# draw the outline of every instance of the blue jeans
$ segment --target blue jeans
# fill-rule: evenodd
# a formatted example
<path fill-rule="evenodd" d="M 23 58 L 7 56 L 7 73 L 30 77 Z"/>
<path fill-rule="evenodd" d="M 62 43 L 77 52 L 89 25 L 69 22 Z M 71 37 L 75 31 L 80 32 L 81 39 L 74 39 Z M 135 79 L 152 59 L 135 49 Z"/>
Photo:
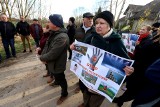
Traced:
<path fill-rule="evenodd" d="M 6 58 L 10 58 L 11 56 L 10 50 L 9 47 L 10 46 L 12 52 L 12 56 L 15 57 L 16 55 L 16 53 L 14 43 L 14 37 L 13 39 L 9 39 L 3 38 L 2 40 L 3 46 L 5 50 L 6 56 Z"/>

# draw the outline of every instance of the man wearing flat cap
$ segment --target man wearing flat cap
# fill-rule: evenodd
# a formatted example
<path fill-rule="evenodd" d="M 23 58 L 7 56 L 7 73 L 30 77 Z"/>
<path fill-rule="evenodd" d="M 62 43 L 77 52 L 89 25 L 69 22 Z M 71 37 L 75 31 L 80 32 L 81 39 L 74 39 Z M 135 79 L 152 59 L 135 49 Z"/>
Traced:
<path fill-rule="evenodd" d="M 50 73 L 51 71 L 55 79 L 55 81 L 49 85 L 52 86 L 60 85 L 61 89 L 61 97 L 58 99 L 57 104 L 58 105 L 60 105 L 66 99 L 68 95 L 67 87 L 67 81 L 66 81 L 64 72 L 66 69 L 67 54 L 67 50 L 69 45 L 69 39 L 67 33 L 65 28 L 64 30 L 63 20 L 62 16 L 59 14 L 54 14 L 49 16 L 49 23 L 50 35 L 47 40 L 41 55 L 40 58 L 40 59 L 43 63 L 47 64 L 47 67 Z"/>
<path fill-rule="evenodd" d="M 43 34 L 43 30 L 41 25 L 38 23 L 38 19 L 33 19 L 33 24 L 30 25 L 30 33 L 32 36 L 35 42 L 37 48 L 38 46 L 39 48 L 39 43 L 41 38 Z"/>
<path fill-rule="evenodd" d="M 77 28 L 76 31 L 74 38 L 78 41 L 83 42 L 86 38 L 87 37 L 90 35 L 91 35 L 92 32 L 95 32 L 95 29 L 93 25 L 93 19 L 94 15 L 92 13 L 88 12 L 87 12 L 83 14 L 83 21 L 81 25 L 79 25 L 81 26 Z M 75 93 L 78 93 L 80 90 L 81 88 L 82 93 L 84 89 L 83 88 L 84 85 L 83 84 L 79 79 L 79 84 L 78 82 L 79 86 L 75 89 Z"/>
<path fill-rule="evenodd" d="M 81 42 L 83 42 L 87 36 L 91 34 L 91 32 L 94 32 L 95 30 L 93 26 L 93 19 L 94 15 L 92 13 L 88 12 L 87 12 L 83 14 L 83 21 L 80 27 L 76 29 L 75 39 Z"/>

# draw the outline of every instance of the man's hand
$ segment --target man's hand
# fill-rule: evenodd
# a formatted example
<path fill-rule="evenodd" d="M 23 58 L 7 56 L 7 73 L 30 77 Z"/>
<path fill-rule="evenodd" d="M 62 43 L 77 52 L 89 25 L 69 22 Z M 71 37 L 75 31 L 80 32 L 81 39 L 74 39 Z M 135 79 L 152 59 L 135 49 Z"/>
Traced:
<path fill-rule="evenodd" d="M 75 50 L 75 44 L 73 42 L 70 46 L 71 51 L 72 50 Z"/>
<path fill-rule="evenodd" d="M 36 54 L 38 54 L 38 52 L 42 49 L 39 47 L 37 48 L 36 49 Z"/>

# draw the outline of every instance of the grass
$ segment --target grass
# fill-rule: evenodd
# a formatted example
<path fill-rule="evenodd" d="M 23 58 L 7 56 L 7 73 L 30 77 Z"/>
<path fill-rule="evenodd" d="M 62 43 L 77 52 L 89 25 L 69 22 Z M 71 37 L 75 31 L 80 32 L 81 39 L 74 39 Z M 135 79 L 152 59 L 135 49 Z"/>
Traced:
<path fill-rule="evenodd" d="M 23 47 L 21 39 L 19 36 L 15 36 L 15 43 L 16 53 L 24 52 L 23 51 Z M 5 53 L 2 42 L 1 41 L 0 39 L 0 53 L 2 57 L 2 62 L 4 60 L 6 55 L 5 54 Z M 34 44 L 35 44 L 33 39 L 34 38 L 30 37 L 30 42 L 32 47 Z M 28 48 L 28 45 L 26 40 L 25 44 L 26 42 L 26 48 Z"/>

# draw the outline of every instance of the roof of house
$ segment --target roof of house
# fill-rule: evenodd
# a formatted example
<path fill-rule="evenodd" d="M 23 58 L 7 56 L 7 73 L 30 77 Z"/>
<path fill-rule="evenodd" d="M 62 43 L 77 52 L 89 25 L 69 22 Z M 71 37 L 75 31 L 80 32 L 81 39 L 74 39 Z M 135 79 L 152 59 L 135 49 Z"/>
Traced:
<path fill-rule="evenodd" d="M 129 5 L 125 11 L 124 14 L 125 16 L 126 14 L 128 11 L 128 10 L 132 10 L 132 12 L 138 12 L 143 6 L 144 5 L 139 5 L 129 4 Z"/>
<path fill-rule="evenodd" d="M 146 18 L 152 20 L 154 20 L 157 16 L 160 11 L 160 0 L 153 0 L 153 1 L 147 4 L 141 8 L 139 12 L 131 17 L 131 18 L 135 19 L 139 19 L 141 17 Z"/>
<path fill-rule="evenodd" d="M 126 16 L 123 16 L 123 17 L 119 19 L 119 23 L 121 21 L 125 21 L 126 20 Z"/>

